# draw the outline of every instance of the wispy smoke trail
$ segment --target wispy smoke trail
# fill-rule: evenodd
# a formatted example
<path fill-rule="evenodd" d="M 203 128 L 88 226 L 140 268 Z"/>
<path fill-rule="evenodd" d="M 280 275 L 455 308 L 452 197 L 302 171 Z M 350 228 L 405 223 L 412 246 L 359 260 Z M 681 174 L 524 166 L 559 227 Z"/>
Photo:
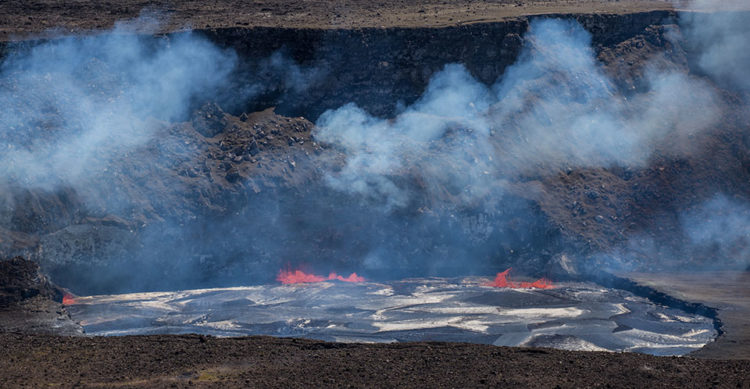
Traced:
<path fill-rule="evenodd" d="M 712 267 L 728 268 L 744 270 L 750 265 L 750 205 L 745 201 L 731 198 L 721 195 L 717 195 L 700 206 L 683 214 L 680 220 L 682 228 L 689 239 L 688 251 L 698 251 L 714 259 Z"/>
<path fill-rule="evenodd" d="M 695 55 L 699 69 L 728 89 L 739 89 L 750 94 L 750 78 L 747 73 L 750 68 L 750 27 L 747 22 L 749 10 L 745 1 L 732 0 L 719 2 L 708 0 L 696 0 L 688 2 L 687 9 L 694 12 L 683 13 L 680 17 L 681 30 Z"/>
<path fill-rule="evenodd" d="M 660 223 L 647 230 L 632 236 L 624 243 L 608 252 L 594 255 L 589 263 L 579 263 L 579 268 L 591 271 L 607 270 L 612 271 L 664 271 L 746 270 L 750 264 L 750 208 L 750 204 L 746 199 L 728 197 L 719 193 L 692 208 L 681 211 L 677 216 L 677 224 Z"/>

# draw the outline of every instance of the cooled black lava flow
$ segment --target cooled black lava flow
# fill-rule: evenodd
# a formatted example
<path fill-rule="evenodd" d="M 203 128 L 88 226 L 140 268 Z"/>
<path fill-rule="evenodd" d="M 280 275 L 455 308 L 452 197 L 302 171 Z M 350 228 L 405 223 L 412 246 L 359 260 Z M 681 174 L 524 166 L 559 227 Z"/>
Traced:
<path fill-rule="evenodd" d="M 718 315 L 718 309 L 707 306 L 701 303 L 691 302 L 677 298 L 648 286 L 642 285 L 630 279 L 617 276 L 607 272 L 601 271 L 594 273 L 589 273 L 579 277 L 571 277 L 571 280 L 588 281 L 594 282 L 605 287 L 619 289 L 628 291 L 639 297 L 646 298 L 654 303 L 681 310 L 692 314 L 696 314 L 710 318 L 713 322 L 714 328 L 719 336 L 724 335 L 723 324 Z"/>

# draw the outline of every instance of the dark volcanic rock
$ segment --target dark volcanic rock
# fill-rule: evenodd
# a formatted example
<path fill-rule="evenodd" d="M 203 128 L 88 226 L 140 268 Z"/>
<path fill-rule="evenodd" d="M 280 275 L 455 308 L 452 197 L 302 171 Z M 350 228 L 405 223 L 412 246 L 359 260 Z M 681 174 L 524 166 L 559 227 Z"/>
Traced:
<path fill-rule="evenodd" d="M 78 335 L 83 333 L 82 328 L 77 324 L 73 322 L 68 313 L 61 304 L 65 291 L 50 282 L 46 276 L 42 274 L 37 264 L 19 257 L 6 260 L 0 260 L 0 333 L 7 332 L 43 334 Z"/>
<path fill-rule="evenodd" d="M 60 302 L 63 296 L 63 291 L 58 287 L 53 284 L 40 272 L 40 267 L 35 263 L 19 257 L 14 258 L 0 261 L 0 309 L 6 308 L 21 303 L 22 301 L 36 297 L 40 297 Z"/>
<path fill-rule="evenodd" d="M 275 106 L 278 113 L 291 116 L 302 116 L 314 120 L 327 109 L 353 102 L 376 116 L 391 116 L 400 104 L 408 104 L 420 97 L 432 75 L 451 63 L 461 63 L 478 79 L 487 84 L 493 84 L 517 58 L 524 44 L 524 36 L 532 17 L 518 17 L 501 22 L 432 28 L 295 29 L 287 28 L 229 28 L 200 31 L 221 46 L 234 48 L 244 61 L 240 67 L 244 76 L 235 88 L 240 90 L 243 85 L 263 85 L 265 92 L 250 100 L 244 109 L 249 112 Z M 648 50 L 662 48 L 669 43 L 663 38 L 664 27 L 657 27 L 676 16 L 672 11 L 655 11 L 623 15 L 587 14 L 568 15 L 554 14 L 539 17 L 550 18 L 574 18 L 592 33 L 593 44 L 598 52 L 632 39 L 649 40 Z M 257 58 L 267 58 L 279 50 L 299 64 L 301 71 L 315 72 L 305 85 L 290 84 L 287 75 L 256 62 Z M 644 57 L 635 57 L 643 52 L 632 55 L 639 71 Z M 621 69 L 624 74 L 630 69 Z"/>
<path fill-rule="evenodd" d="M 214 103 L 206 103 L 199 109 L 194 112 L 191 122 L 194 129 L 207 138 L 211 138 L 224 131 L 227 124 L 227 120 L 224 113 L 219 106 Z"/>
<path fill-rule="evenodd" d="M 233 338 L 218 338 L 195 335 L 102 337 L 59 337 L 0 334 L 6 358 L 0 358 L 0 380 L 9 387 L 43 387 L 55 385 L 66 387 L 215 387 L 219 388 L 280 387 L 370 388 L 375 386 L 420 388 L 493 387 L 563 388 L 600 387 L 636 388 L 645 387 L 675 388 L 700 387 L 746 388 L 750 377 L 747 360 L 730 361 L 656 357 L 634 353 L 584 352 L 533 348 L 512 348 L 460 343 L 341 344 L 299 339 L 263 337 Z"/>

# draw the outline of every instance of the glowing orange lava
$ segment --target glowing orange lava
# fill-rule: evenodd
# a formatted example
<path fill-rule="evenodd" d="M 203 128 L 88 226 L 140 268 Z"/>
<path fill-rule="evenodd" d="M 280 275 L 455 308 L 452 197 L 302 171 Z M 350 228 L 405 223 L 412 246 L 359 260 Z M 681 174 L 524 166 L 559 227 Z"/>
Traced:
<path fill-rule="evenodd" d="M 496 277 L 493 282 L 485 284 L 486 286 L 490 286 L 502 288 L 527 288 L 550 289 L 554 287 L 552 282 L 550 280 L 543 278 L 533 282 L 514 282 L 509 279 L 509 273 L 513 268 L 509 268 L 503 272 L 497 273 Z"/>
<path fill-rule="evenodd" d="M 334 272 L 329 273 L 328 278 L 312 274 L 309 274 L 299 270 L 292 271 L 290 270 L 281 270 L 277 276 L 277 281 L 279 281 L 283 284 L 287 284 L 310 283 L 332 280 L 336 280 L 346 282 L 361 282 L 366 281 L 364 277 L 359 276 L 355 273 L 351 273 L 348 277 L 344 277 Z"/>
<path fill-rule="evenodd" d="M 65 293 L 62 300 L 62 304 L 65 305 L 70 305 L 75 304 L 75 300 L 73 295 L 69 293 Z"/>

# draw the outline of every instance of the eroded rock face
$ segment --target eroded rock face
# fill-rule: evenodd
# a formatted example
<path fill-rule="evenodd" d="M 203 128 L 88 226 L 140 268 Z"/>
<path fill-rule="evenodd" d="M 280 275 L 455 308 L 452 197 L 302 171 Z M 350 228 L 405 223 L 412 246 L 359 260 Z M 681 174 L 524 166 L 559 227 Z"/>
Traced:
<path fill-rule="evenodd" d="M 37 333 L 69 335 L 79 335 L 83 333 L 82 328 L 71 319 L 68 313 L 61 304 L 63 296 L 66 292 L 49 281 L 47 277 L 41 273 L 40 268 L 36 263 L 19 257 L 0 260 L 0 332 Z"/>
<path fill-rule="evenodd" d="M 461 63 L 482 82 L 491 84 L 501 77 L 507 67 L 514 63 L 524 44 L 523 34 L 528 30 L 530 18 L 520 18 L 498 23 L 483 23 L 441 28 L 402 28 L 345 30 L 261 28 L 245 29 L 241 28 L 212 30 L 203 32 L 213 41 L 236 50 L 248 62 L 243 65 L 247 82 L 263 85 L 265 92 L 244 108 L 250 111 L 271 106 L 277 106 L 277 112 L 292 116 L 302 115 L 313 120 L 327 109 L 353 102 L 377 116 L 391 116 L 399 103 L 408 105 L 421 95 L 431 76 L 449 63 Z M 547 15 L 542 18 L 574 18 L 592 33 L 594 45 L 598 51 L 612 47 L 640 35 L 653 35 L 648 28 L 661 25 L 676 14 L 666 11 L 619 15 Z M 294 85 L 287 82 L 278 83 L 278 73 L 264 64 L 254 62 L 258 58 L 267 58 L 279 50 L 301 65 L 301 69 L 319 69 L 308 85 Z M 656 44 L 664 44 L 655 38 Z"/>
<path fill-rule="evenodd" d="M 94 263 L 116 256 L 123 256 L 134 247 L 136 237 L 133 231 L 122 226 L 103 225 L 99 223 L 86 223 L 71 225 L 49 234 L 44 235 L 39 243 L 42 251 L 39 256 L 45 259 L 45 263 L 55 266 L 65 266 L 65 265 L 85 262 Z"/>
<path fill-rule="evenodd" d="M 0 292 L 0 308 L 7 308 L 32 298 L 39 297 L 59 302 L 62 301 L 63 291 L 53 284 L 42 274 L 38 265 L 32 262 L 19 257 L 0 261 Z"/>
<path fill-rule="evenodd" d="M 221 45 L 235 49 L 244 61 L 237 90 L 249 84 L 259 86 L 264 92 L 242 107 L 249 112 L 274 106 L 279 113 L 291 116 L 303 116 L 314 121 L 323 111 L 352 102 L 379 117 L 391 116 L 400 104 L 409 104 L 421 96 L 431 76 L 450 63 L 461 63 L 478 79 L 487 84 L 495 83 L 503 74 L 506 68 L 515 62 L 524 44 L 523 34 L 528 30 L 530 18 L 519 18 L 497 23 L 482 23 L 441 28 L 370 28 L 351 30 L 260 28 L 232 28 L 211 30 L 200 32 Z M 628 66 L 637 69 L 642 65 L 646 51 L 655 47 L 664 48 L 663 24 L 676 16 L 673 12 L 656 11 L 622 15 L 546 15 L 541 18 L 574 18 L 592 33 L 594 47 L 599 52 L 615 49 L 619 45 L 633 39 L 649 42 L 650 47 L 634 49 Z M 279 50 L 300 66 L 298 70 L 307 75 L 305 84 L 280 73 L 280 69 L 257 59 L 270 57 Z M 621 69 L 625 78 L 632 77 L 629 69 Z"/>

